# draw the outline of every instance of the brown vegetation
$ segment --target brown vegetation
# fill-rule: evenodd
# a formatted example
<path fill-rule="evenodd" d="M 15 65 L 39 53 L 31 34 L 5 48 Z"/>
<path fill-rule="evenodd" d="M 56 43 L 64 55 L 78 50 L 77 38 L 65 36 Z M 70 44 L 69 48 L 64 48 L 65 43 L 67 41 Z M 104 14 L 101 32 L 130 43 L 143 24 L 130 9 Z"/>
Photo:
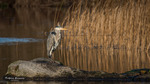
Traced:
<path fill-rule="evenodd" d="M 63 45 L 60 46 L 61 51 L 57 51 L 60 53 L 59 58 L 55 58 L 61 61 L 66 65 L 86 70 L 101 70 L 109 72 L 122 72 L 127 71 L 132 69 L 143 68 L 150 68 L 149 66 L 150 62 L 150 27 L 149 22 L 150 18 L 148 17 L 150 13 L 149 10 L 149 2 L 146 0 L 140 0 L 136 1 L 132 0 L 127 1 L 117 0 L 101 0 L 91 7 L 87 7 L 85 3 L 84 6 L 81 1 L 78 5 L 79 6 L 72 5 L 68 11 L 68 12 L 64 21 L 63 24 L 65 24 L 69 31 L 64 33 L 64 39 L 62 42 Z"/>

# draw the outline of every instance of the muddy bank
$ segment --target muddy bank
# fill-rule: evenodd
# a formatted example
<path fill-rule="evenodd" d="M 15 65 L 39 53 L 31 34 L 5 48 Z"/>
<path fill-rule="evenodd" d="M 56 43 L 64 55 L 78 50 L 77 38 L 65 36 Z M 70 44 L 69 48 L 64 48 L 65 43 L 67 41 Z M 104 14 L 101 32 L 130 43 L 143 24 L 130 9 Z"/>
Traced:
<path fill-rule="evenodd" d="M 139 69 L 133 70 L 123 73 L 109 73 L 102 71 L 86 71 L 73 68 L 66 66 L 65 66 L 61 63 L 57 61 L 51 60 L 53 59 L 41 58 L 37 58 L 30 61 L 25 61 L 21 60 L 11 63 L 8 67 L 7 73 L 6 74 L 3 78 L 4 80 L 11 81 L 27 81 L 32 80 L 43 81 L 58 80 L 62 81 L 67 80 L 71 80 L 71 81 L 75 80 L 79 80 L 96 81 L 94 80 L 99 81 L 150 81 L 150 69 Z"/>

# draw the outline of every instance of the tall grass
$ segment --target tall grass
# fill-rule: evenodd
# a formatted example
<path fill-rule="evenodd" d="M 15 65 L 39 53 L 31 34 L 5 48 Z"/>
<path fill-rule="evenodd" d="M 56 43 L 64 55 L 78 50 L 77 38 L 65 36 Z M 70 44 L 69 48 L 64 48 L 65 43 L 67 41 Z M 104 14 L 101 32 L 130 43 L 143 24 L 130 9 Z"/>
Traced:
<path fill-rule="evenodd" d="M 138 1 L 132 0 L 127 1 L 117 0 L 101 0 L 96 2 L 92 2 L 95 4 L 93 5 L 88 6 L 89 2 L 88 1 L 84 2 L 79 2 L 77 6 L 77 4 L 73 5 L 69 8 L 66 16 L 63 22 L 64 25 L 66 25 L 65 27 L 69 29 L 69 31 L 64 33 L 62 44 L 59 48 L 61 49 L 61 53 L 59 56 L 59 60 L 63 62 L 64 64 L 72 67 L 79 68 L 85 70 L 101 70 L 109 72 L 122 72 L 133 69 L 142 68 L 150 68 L 149 63 L 150 65 L 150 54 L 149 56 L 150 50 L 149 51 L 150 47 L 149 48 L 150 42 L 150 31 L 149 24 L 148 20 L 150 20 L 148 17 L 149 12 L 148 11 L 148 7 L 149 2 L 146 0 L 136 0 Z"/>

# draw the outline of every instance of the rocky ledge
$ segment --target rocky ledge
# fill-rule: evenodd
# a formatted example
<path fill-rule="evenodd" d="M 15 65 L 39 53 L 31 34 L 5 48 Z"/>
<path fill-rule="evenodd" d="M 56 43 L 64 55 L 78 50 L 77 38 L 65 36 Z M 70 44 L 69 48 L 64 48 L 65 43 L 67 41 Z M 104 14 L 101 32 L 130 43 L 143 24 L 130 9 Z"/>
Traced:
<path fill-rule="evenodd" d="M 8 69 L 6 74 L 3 78 L 4 80 L 11 81 L 19 81 L 32 80 L 43 81 L 58 80 L 62 81 L 67 80 L 72 80 L 70 81 L 79 80 L 98 81 L 150 81 L 150 69 L 139 69 L 133 70 L 123 73 L 109 73 L 101 71 L 86 71 L 73 68 L 67 67 L 69 66 L 64 66 L 64 65 L 57 61 L 51 60 L 53 59 L 41 58 L 37 58 L 30 61 L 24 61 L 20 60 L 12 63 L 8 66 Z"/>

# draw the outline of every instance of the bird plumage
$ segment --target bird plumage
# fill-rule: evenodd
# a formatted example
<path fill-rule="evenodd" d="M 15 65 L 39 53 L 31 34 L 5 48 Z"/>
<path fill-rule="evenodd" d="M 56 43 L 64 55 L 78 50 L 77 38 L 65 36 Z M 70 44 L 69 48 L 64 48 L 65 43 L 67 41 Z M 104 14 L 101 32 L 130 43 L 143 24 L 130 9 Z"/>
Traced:
<path fill-rule="evenodd" d="M 48 36 L 47 43 L 47 54 L 50 59 L 52 55 L 52 53 L 55 49 L 56 51 L 56 49 L 59 44 L 61 39 L 61 35 L 60 30 L 55 30 L 51 32 L 50 32 Z"/>
<path fill-rule="evenodd" d="M 53 51 L 56 50 L 56 49 L 58 46 L 61 40 L 61 30 L 68 30 L 59 26 L 56 27 L 56 29 L 55 27 L 53 31 L 49 33 L 47 41 L 47 54 L 50 59 L 52 56 Z"/>

